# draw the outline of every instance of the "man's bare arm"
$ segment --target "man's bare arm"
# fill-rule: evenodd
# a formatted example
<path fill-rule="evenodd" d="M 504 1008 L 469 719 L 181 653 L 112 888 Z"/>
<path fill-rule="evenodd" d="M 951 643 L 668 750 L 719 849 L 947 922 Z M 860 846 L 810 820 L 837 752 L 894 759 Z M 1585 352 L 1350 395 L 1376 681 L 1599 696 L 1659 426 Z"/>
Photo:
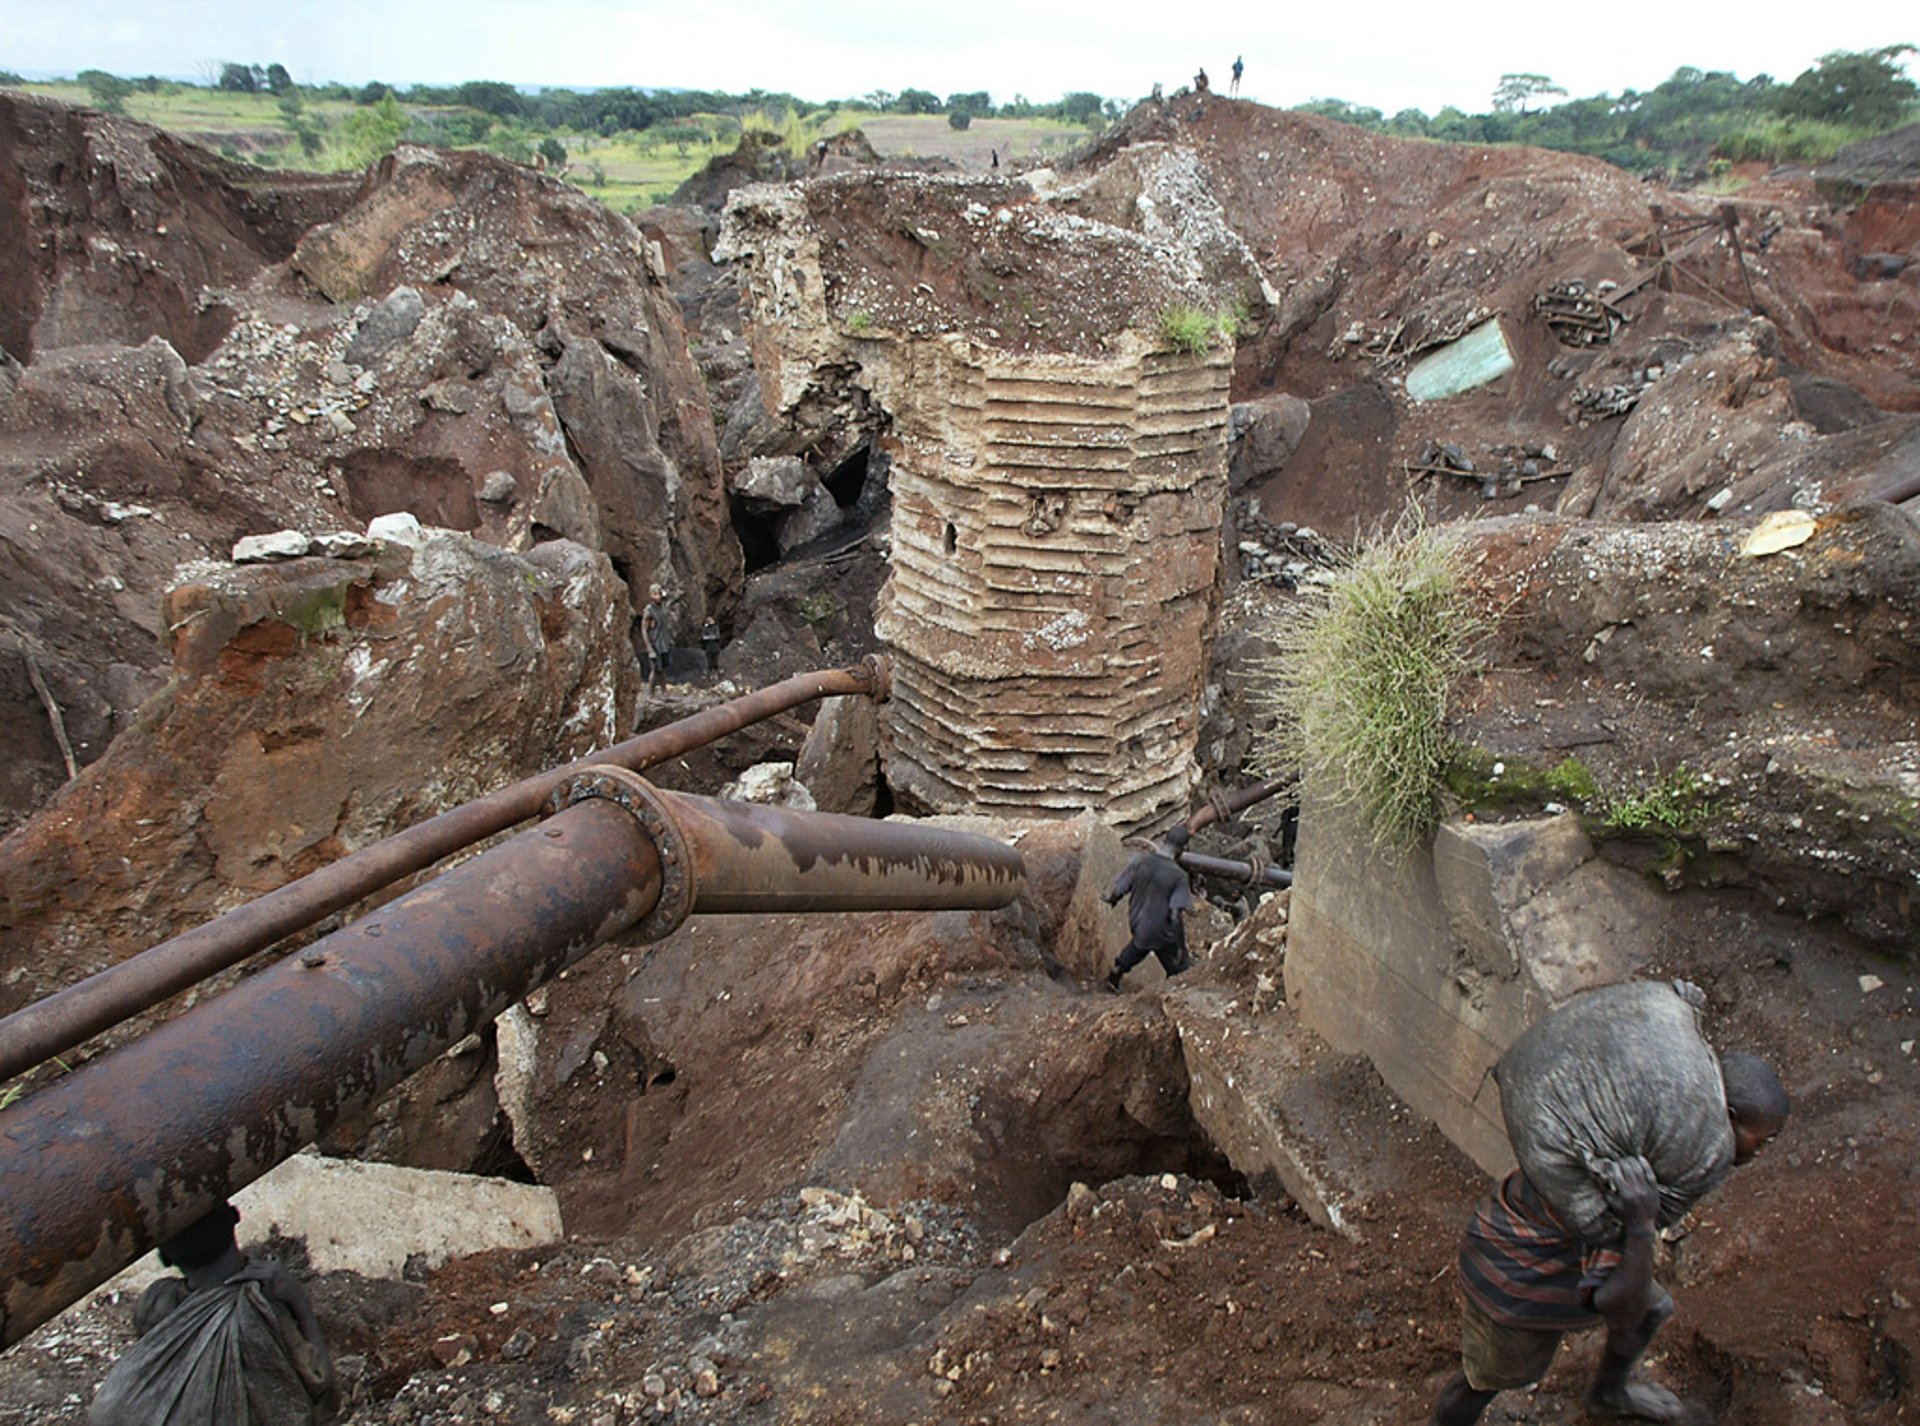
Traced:
<path fill-rule="evenodd" d="M 1639 1156 L 1611 1162 L 1610 1198 L 1622 1212 L 1626 1225 L 1622 1245 L 1622 1262 L 1594 1293 L 1593 1307 L 1604 1317 L 1610 1330 L 1629 1333 L 1641 1323 L 1654 1299 L 1653 1266 L 1657 1215 L 1660 1201 L 1659 1186 L 1647 1161 Z"/>

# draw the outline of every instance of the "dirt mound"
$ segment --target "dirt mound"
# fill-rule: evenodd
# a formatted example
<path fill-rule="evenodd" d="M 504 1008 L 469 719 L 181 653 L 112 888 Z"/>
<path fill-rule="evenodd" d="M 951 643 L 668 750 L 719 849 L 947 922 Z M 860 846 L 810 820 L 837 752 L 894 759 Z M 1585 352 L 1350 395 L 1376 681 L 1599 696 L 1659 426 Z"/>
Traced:
<path fill-rule="evenodd" d="M 1783 183 L 1730 202 L 1656 190 L 1601 162 L 1528 148 L 1484 148 L 1397 140 L 1306 115 L 1190 94 L 1140 108 L 1078 158 L 1069 173 L 1097 190 L 1129 150 L 1179 145 L 1197 154 L 1209 192 L 1253 251 L 1278 294 L 1270 321 L 1239 345 L 1236 400 L 1282 391 L 1314 402 L 1317 417 L 1293 461 L 1260 473 L 1250 490 L 1264 515 L 1345 536 L 1401 502 L 1399 473 L 1432 468 L 1431 449 L 1451 444 L 1471 462 L 1471 480 L 1423 473 L 1412 482 L 1425 503 L 1451 517 L 1535 505 L 1653 519 L 1696 518 L 1725 486 L 1736 509 L 1770 510 L 1815 484 L 1832 500 L 1872 489 L 1880 456 L 1912 423 L 1888 421 L 1875 442 L 1807 440 L 1831 430 L 1797 407 L 1788 386 L 1810 378 L 1864 394 L 1860 413 L 1920 411 L 1920 358 L 1906 334 L 1920 319 L 1916 279 L 1863 281 L 1855 262 L 1865 247 L 1901 245 L 1898 220 L 1865 207 L 1836 219 L 1809 182 Z M 1412 401 L 1403 384 L 1412 361 L 1492 317 L 1500 318 L 1516 364 L 1511 374 L 1450 400 Z M 1571 347 L 1556 339 L 1535 304 L 1552 283 L 1575 280 L 1611 299 L 1622 318 L 1609 343 Z M 1702 409 L 1699 392 L 1664 386 L 1690 365 L 1727 391 Z M 1721 351 L 1730 338 L 1756 349 L 1736 390 Z M 1677 464 L 1634 456 L 1651 439 L 1684 456 Z"/>

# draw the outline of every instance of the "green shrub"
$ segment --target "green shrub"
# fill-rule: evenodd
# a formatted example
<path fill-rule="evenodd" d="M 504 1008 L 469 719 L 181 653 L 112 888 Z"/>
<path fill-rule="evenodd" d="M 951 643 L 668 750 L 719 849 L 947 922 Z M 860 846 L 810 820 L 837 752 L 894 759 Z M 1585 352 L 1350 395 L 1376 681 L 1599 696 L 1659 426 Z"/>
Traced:
<path fill-rule="evenodd" d="M 1643 790 L 1609 798 L 1600 815 L 1600 825 L 1605 833 L 1620 836 L 1653 836 L 1677 839 L 1697 838 L 1704 830 L 1714 810 L 1707 796 L 1708 784 L 1703 777 L 1682 765 Z"/>
<path fill-rule="evenodd" d="M 1167 345 L 1175 351 L 1196 355 L 1206 352 L 1216 336 L 1231 342 L 1247 327 L 1250 309 L 1245 299 L 1237 299 L 1229 308 L 1210 314 L 1198 308 L 1182 304 L 1173 304 L 1163 310 L 1159 318 L 1160 334 Z"/>
<path fill-rule="evenodd" d="M 1728 133 L 1716 143 L 1714 153 L 1730 162 L 1806 163 L 1823 162 L 1847 144 L 1869 136 L 1871 131 L 1843 124 L 1800 118 L 1774 117 L 1755 121 Z"/>
<path fill-rule="evenodd" d="M 1458 545 L 1409 514 L 1393 531 L 1354 552 L 1326 585 L 1309 587 L 1301 604 L 1275 635 L 1276 652 L 1253 669 L 1252 696 L 1276 726 L 1272 742 L 1256 752 L 1262 771 L 1273 774 L 1297 758 L 1319 798 L 1357 812 L 1381 850 L 1407 850 L 1430 834 L 1440 818 L 1443 775 L 1453 745 L 1445 727 L 1449 702 L 1491 620 L 1468 600 Z"/>

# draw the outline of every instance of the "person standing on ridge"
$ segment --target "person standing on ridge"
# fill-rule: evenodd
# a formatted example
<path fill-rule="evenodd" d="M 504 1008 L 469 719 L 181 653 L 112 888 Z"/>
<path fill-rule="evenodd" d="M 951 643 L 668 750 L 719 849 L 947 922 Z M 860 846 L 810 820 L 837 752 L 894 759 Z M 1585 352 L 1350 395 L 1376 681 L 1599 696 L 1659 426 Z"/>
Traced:
<path fill-rule="evenodd" d="M 640 630 L 644 678 L 650 688 L 656 677 L 664 674 L 668 646 L 665 623 L 664 590 L 656 585 L 649 588 L 649 598 L 640 615 Z"/>
<path fill-rule="evenodd" d="M 1103 900 L 1109 907 L 1128 895 L 1131 941 L 1119 954 L 1106 980 L 1108 989 L 1118 994 L 1123 977 L 1150 954 L 1156 957 L 1169 978 L 1183 972 L 1191 966 L 1181 914 L 1193 905 L 1188 875 L 1175 860 L 1191 838 L 1185 825 L 1175 825 L 1154 842 L 1150 851 L 1139 854 L 1127 865 Z"/>
<path fill-rule="evenodd" d="M 1237 95 L 1239 91 L 1244 67 L 1242 56 L 1237 56 L 1231 68 L 1230 94 Z"/>

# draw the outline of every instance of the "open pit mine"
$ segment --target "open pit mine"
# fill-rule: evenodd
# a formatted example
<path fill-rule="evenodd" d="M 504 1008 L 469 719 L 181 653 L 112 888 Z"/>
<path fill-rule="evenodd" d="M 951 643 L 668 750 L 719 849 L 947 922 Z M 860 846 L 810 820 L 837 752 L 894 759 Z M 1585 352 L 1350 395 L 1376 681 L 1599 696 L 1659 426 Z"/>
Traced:
<path fill-rule="evenodd" d="M 1645 1363 L 1703 1423 L 1892 1426 L 1920 1401 L 1920 127 L 1892 136 L 1867 188 L 1834 171 L 1772 174 L 1727 197 L 1653 188 L 1600 162 L 1537 150 L 1407 142 L 1207 93 L 1147 103 L 1052 168 L 892 166 L 850 141 L 772 165 L 758 144 L 631 221 L 549 175 L 487 155 L 403 147 L 358 175 L 265 174 L 129 121 L 0 90 L 0 1360 L 0 1422 L 82 1423 L 170 1235 L 231 1198 L 241 1241 L 306 1285 L 352 1423 L 1398 1422 L 1423 1420 L 1459 1363 L 1458 1242 L 1469 1208 L 1514 1161 L 1491 1068 L 1528 1027 L 1589 988 L 1625 980 L 1692 982 L 1708 1042 L 1768 1058 L 1794 1103 L 1774 1146 L 1660 1234 L 1656 1270 L 1678 1307 Z M 1305 619 L 1409 509 L 1452 550 L 1476 641 L 1448 702 L 1436 821 L 1409 841 L 1378 837 L 1272 701 Z M 1130 928 L 1106 895 L 1145 837 L 1188 826 L 1190 970 L 1105 980 Z M 1601 1343 L 1590 1333 L 1488 1420 L 1576 1424 Z"/>

